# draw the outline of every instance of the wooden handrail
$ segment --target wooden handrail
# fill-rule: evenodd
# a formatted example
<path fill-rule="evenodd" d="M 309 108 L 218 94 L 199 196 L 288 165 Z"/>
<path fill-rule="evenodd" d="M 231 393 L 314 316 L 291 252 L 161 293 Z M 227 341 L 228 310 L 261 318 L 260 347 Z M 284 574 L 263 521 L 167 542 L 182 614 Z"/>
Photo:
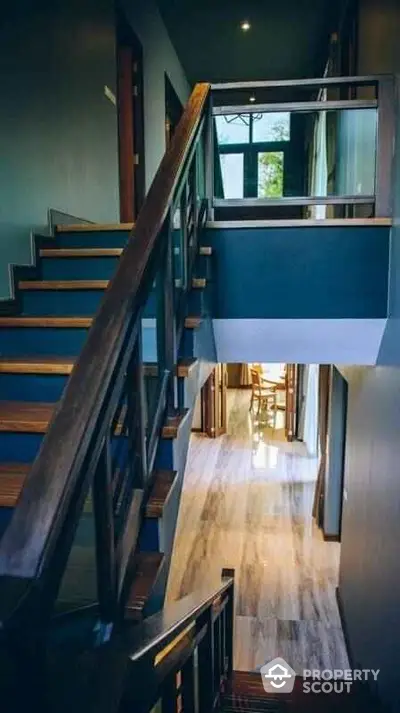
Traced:
<path fill-rule="evenodd" d="M 84 463 L 95 429 L 99 428 L 100 416 L 106 404 L 111 377 L 121 357 L 121 351 L 133 318 L 138 316 L 151 289 L 158 251 L 162 243 L 162 230 L 187 159 L 201 126 L 211 86 L 203 83 L 196 86 L 190 98 L 171 144 L 161 163 L 115 274 L 106 292 L 83 349 L 56 410 L 39 453 L 27 478 L 11 522 L 0 544 L 0 575 L 35 580 L 45 570 L 56 545 L 72 501 L 84 497 Z M 96 434 L 100 444 L 106 434 L 100 432 Z"/>

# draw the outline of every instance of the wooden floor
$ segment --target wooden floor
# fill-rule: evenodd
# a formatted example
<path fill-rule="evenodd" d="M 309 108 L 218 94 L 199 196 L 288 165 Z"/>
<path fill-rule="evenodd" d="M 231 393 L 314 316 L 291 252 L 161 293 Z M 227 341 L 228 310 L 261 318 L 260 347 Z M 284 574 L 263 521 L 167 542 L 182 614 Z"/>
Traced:
<path fill-rule="evenodd" d="M 236 581 L 235 670 L 255 670 L 271 659 L 281 655 L 300 675 L 304 669 L 348 668 L 348 661 L 335 596 L 337 583 L 340 545 L 324 542 L 311 517 L 312 504 L 318 461 L 307 456 L 304 445 L 286 443 L 279 428 L 275 432 L 249 417 L 249 391 L 228 391 L 229 422 L 227 435 L 215 440 L 192 434 L 167 595 L 168 601 L 174 601 L 194 590 L 219 581 L 222 567 L 234 567 Z"/>

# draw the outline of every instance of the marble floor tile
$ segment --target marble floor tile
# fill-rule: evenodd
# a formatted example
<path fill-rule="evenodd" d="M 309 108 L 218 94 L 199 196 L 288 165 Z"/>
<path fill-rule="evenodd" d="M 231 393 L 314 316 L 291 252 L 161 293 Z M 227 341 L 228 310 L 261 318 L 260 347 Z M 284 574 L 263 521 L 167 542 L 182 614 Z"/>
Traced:
<path fill-rule="evenodd" d="M 304 444 L 287 442 L 274 436 L 273 429 L 257 422 L 249 413 L 249 392 L 241 390 L 228 392 L 228 434 L 214 440 L 193 433 L 190 444 L 166 600 L 173 601 L 205 585 L 213 586 L 219 583 L 222 567 L 234 568 L 236 581 L 235 666 L 241 670 L 254 670 L 271 658 L 281 655 L 300 673 L 303 668 L 344 668 L 347 657 L 335 595 L 338 578 L 340 545 L 324 541 L 312 518 L 312 507 L 318 464 L 317 459 L 308 457 Z"/>

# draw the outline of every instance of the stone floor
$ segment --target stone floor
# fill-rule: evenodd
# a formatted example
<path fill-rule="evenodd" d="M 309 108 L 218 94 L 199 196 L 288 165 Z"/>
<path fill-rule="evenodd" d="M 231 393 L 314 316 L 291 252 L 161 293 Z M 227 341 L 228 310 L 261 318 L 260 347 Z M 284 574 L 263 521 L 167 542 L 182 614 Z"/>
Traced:
<path fill-rule="evenodd" d="M 300 675 L 304 669 L 347 668 L 348 660 L 335 595 L 338 578 L 340 544 L 324 542 L 311 517 L 313 497 L 318 464 L 316 459 L 308 457 L 303 444 L 286 442 L 279 422 L 274 428 L 249 414 L 249 391 L 229 390 L 228 395 L 228 429 L 226 435 L 214 440 L 192 434 L 167 594 L 168 601 L 174 601 L 199 588 L 218 583 L 222 567 L 234 567 L 236 584 L 235 665 L 236 670 L 255 670 L 271 659 L 281 655 Z"/>

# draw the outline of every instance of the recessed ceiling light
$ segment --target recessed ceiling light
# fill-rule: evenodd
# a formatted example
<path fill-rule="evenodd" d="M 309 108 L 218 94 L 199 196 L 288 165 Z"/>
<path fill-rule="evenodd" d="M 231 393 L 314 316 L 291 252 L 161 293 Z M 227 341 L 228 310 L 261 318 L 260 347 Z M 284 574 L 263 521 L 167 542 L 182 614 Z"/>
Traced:
<path fill-rule="evenodd" d="M 254 103 L 256 101 L 256 97 L 253 95 L 249 97 L 249 101 L 252 103 Z"/>
<path fill-rule="evenodd" d="M 240 25 L 241 28 L 243 32 L 246 32 L 250 30 L 251 26 L 250 22 L 247 20 L 243 20 Z"/>

